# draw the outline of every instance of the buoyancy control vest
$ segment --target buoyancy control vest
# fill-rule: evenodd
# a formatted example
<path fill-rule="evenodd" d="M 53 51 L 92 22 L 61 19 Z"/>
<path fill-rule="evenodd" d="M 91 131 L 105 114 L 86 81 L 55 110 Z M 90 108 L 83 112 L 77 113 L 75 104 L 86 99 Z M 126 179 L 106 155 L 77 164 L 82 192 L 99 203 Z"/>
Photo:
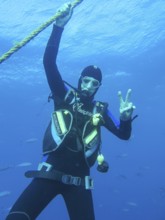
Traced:
<path fill-rule="evenodd" d="M 74 130 L 76 134 L 75 138 L 77 149 L 83 151 L 87 164 L 90 167 L 95 163 L 101 144 L 100 125 L 104 124 L 103 115 L 108 105 L 105 103 L 99 101 L 95 101 L 92 105 L 93 105 L 93 110 L 89 111 L 82 109 L 82 104 L 80 99 L 77 93 L 73 90 L 69 90 L 66 95 L 63 104 L 64 108 L 60 108 L 52 113 L 51 121 L 46 131 L 43 143 L 43 153 L 44 155 L 61 148 L 65 140 L 67 144 L 67 141 Z M 80 129 L 77 123 L 80 118 L 83 122 L 83 126 Z M 78 113 L 80 116 L 78 119 Z"/>

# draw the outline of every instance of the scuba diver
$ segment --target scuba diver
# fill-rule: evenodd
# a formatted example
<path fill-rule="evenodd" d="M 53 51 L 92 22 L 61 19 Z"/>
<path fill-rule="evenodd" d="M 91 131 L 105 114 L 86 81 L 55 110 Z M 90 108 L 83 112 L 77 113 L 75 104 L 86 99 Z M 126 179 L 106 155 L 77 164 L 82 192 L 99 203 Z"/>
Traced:
<path fill-rule="evenodd" d="M 70 86 L 64 82 L 58 69 L 56 62 L 60 41 L 64 27 L 70 19 L 73 12 L 73 8 L 71 4 L 67 2 L 59 11 L 61 15 L 56 20 L 53 26 L 53 29 L 45 50 L 43 61 L 47 79 L 51 92 L 51 97 L 54 103 L 54 110 L 51 116 L 50 122 L 46 130 L 43 140 L 43 159 L 39 164 L 37 170 L 26 171 L 25 176 L 29 178 L 33 178 L 31 182 L 17 200 L 11 209 L 6 220 L 35 220 L 43 210 L 49 203 L 53 199 L 58 195 L 61 194 L 65 202 L 70 220 L 94 220 L 95 218 L 92 195 L 93 181 L 90 175 L 90 169 L 98 160 L 98 171 L 103 172 L 108 172 L 108 164 L 105 160 L 101 152 L 101 136 L 100 131 L 102 126 L 121 139 L 126 140 L 130 138 L 131 132 L 132 114 L 135 107 L 132 102 L 129 101 L 131 93 L 129 88 L 125 100 L 123 100 L 121 92 L 118 93 L 120 104 L 120 119 L 118 123 L 108 109 L 108 104 L 100 101 L 95 101 L 94 97 L 101 85 L 102 79 L 102 74 L 101 69 L 94 65 L 90 65 L 84 68 L 79 79 L 77 88 Z"/>

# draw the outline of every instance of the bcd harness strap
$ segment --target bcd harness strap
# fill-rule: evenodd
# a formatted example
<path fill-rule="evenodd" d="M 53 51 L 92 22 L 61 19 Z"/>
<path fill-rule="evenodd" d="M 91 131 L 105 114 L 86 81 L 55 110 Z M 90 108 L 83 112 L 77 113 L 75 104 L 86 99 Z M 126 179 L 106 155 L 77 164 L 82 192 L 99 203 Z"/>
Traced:
<path fill-rule="evenodd" d="M 52 165 L 46 162 L 39 163 L 38 170 L 34 170 L 28 171 L 25 173 L 25 176 L 28 178 L 42 178 L 46 179 L 55 180 L 63 183 L 69 185 L 82 186 L 86 188 L 84 189 L 90 190 L 88 189 L 93 189 L 93 181 L 91 177 L 89 176 L 85 176 L 84 178 L 70 175 L 68 174 L 66 174 L 60 171 L 55 170 Z"/>

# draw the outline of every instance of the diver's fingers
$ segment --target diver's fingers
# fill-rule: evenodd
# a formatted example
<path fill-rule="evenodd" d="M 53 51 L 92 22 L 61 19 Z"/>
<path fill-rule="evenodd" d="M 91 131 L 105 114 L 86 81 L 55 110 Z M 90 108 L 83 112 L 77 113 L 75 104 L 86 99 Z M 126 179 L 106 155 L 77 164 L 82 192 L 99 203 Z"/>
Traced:
<path fill-rule="evenodd" d="M 118 95 L 120 103 L 120 106 L 124 101 L 123 100 L 121 91 L 118 91 Z"/>
<path fill-rule="evenodd" d="M 126 103 L 129 103 L 132 91 L 131 89 L 128 89 L 125 100 Z"/>
<path fill-rule="evenodd" d="M 58 12 L 60 13 L 61 17 L 62 17 L 68 14 L 70 10 L 70 9 L 72 6 L 71 2 L 69 2 L 65 3 L 65 4 L 60 7 L 62 8 L 59 8 Z"/>

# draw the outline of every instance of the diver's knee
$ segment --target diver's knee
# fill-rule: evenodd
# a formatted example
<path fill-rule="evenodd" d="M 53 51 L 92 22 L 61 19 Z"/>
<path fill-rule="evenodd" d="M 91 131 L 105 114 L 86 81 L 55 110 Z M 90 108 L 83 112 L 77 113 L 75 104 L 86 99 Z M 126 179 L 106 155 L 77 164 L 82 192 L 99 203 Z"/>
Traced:
<path fill-rule="evenodd" d="M 13 212 L 9 213 L 6 219 L 7 220 L 32 220 L 28 214 L 24 212 L 22 212 L 16 211 L 18 212 Z"/>

